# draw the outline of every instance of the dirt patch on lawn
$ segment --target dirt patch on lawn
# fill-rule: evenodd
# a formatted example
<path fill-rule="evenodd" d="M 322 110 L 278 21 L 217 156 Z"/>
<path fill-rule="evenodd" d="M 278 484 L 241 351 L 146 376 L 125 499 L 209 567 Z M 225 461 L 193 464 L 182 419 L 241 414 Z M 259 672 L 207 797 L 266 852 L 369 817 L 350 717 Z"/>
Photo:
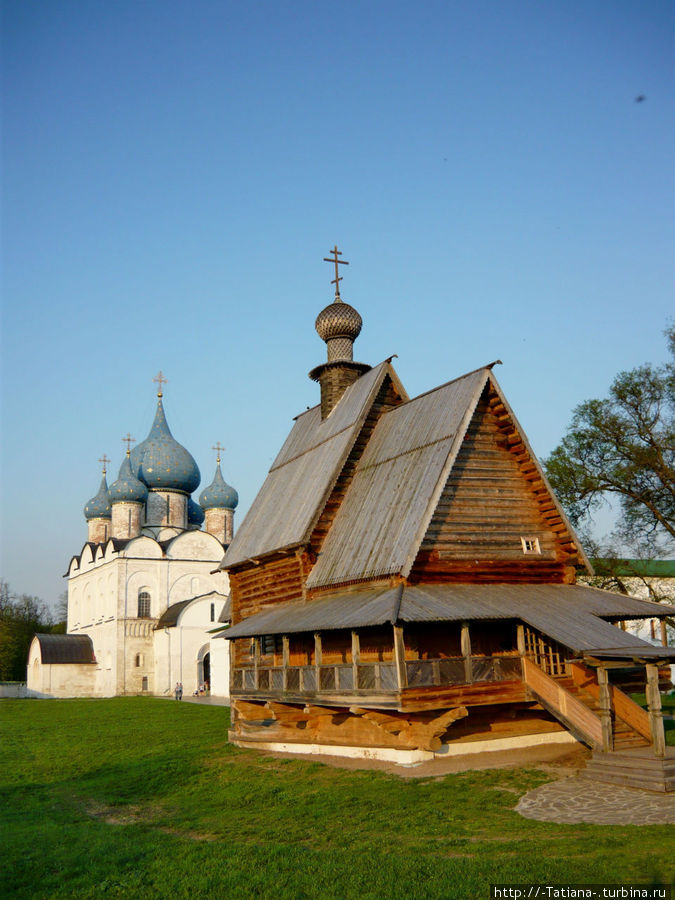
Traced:
<path fill-rule="evenodd" d="M 136 806 L 112 807 L 92 801 L 88 801 L 84 805 L 85 812 L 91 818 L 115 826 L 123 825 L 146 824 L 150 823 L 154 817 L 153 810 Z"/>

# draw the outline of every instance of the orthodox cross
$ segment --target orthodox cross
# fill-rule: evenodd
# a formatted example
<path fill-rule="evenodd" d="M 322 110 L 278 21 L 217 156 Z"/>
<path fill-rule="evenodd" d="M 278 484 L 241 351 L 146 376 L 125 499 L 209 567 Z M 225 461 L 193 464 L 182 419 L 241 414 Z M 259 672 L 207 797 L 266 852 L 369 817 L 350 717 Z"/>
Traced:
<path fill-rule="evenodd" d="M 339 264 L 344 264 L 348 266 L 349 262 L 337 258 L 342 255 L 342 252 L 337 249 L 337 245 L 335 245 L 332 251 L 328 251 L 332 254 L 333 258 L 323 258 L 323 261 L 334 263 L 335 267 L 335 279 L 331 281 L 331 284 L 335 284 L 335 297 L 337 302 L 341 300 L 339 288 L 339 283 L 342 279 L 337 272 L 339 272 L 338 268 Z"/>
<path fill-rule="evenodd" d="M 168 379 L 164 376 L 161 369 L 157 376 L 153 377 L 153 382 L 155 382 L 159 385 L 157 394 L 160 399 L 163 396 L 162 385 L 167 383 Z"/>
<path fill-rule="evenodd" d="M 107 471 L 107 465 L 111 460 L 107 457 L 105 453 L 104 454 L 98 461 L 102 464 L 103 468 L 102 470 L 102 474 L 105 475 Z"/>
<path fill-rule="evenodd" d="M 216 451 L 217 455 L 217 464 L 220 464 L 221 460 L 221 455 L 220 457 L 221 452 L 225 450 L 225 446 L 224 448 L 220 443 L 221 442 L 218 442 L 211 448 Z"/>
<path fill-rule="evenodd" d="M 131 436 L 128 431 L 126 436 L 122 438 L 122 442 L 127 444 L 126 456 L 130 456 L 130 450 L 131 444 L 137 440 Z"/>

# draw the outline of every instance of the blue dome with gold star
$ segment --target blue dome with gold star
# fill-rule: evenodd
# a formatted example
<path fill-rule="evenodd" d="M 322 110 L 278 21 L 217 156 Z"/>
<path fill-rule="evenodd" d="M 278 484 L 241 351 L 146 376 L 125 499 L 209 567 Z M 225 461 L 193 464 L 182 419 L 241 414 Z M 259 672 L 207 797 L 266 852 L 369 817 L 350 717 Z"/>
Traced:
<path fill-rule="evenodd" d="M 110 486 L 109 491 L 111 503 L 124 502 L 143 502 L 147 499 L 148 491 L 146 486 L 133 474 L 130 463 L 130 457 L 128 454 L 124 459 L 119 472 L 118 479 Z"/>
<path fill-rule="evenodd" d="M 226 483 L 222 475 L 220 466 L 220 462 L 218 462 L 214 478 L 211 484 L 200 493 L 199 502 L 203 509 L 209 509 L 222 508 L 234 510 L 238 504 L 239 500 L 237 491 L 231 486 Z"/>
<path fill-rule="evenodd" d="M 187 516 L 188 526 L 201 526 L 205 519 L 205 513 L 201 506 L 198 504 L 190 497 L 188 500 L 187 509 Z"/>
<path fill-rule="evenodd" d="M 105 469 L 103 475 L 97 494 L 87 502 L 84 508 L 84 515 L 86 520 L 97 518 L 111 518 L 111 505 L 106 476 Z"/>
<path fill-rule="evenodd" d="M 189 494 L 193 492 L 199 485 L 201 478 L 197 464 L 189 452 L 173 438 L 165 417 L 161 396 L 159 396 L 155 418 L 148 437 L 132 450 L 130 456 L 131 472 L 144 483 L 149 489 L 174 490 Z"/>

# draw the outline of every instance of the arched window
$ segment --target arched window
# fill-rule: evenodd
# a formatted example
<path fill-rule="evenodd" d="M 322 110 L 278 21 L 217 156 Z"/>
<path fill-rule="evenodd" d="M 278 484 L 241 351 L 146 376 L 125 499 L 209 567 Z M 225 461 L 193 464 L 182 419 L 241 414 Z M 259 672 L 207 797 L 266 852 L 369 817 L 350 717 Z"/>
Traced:
<path fill-rule="evenodd" d="M 137 653 L 135 657 L 135 665 L 136 667 L 140 667 L 144 665 L 144 658 L 143 654 L 139 653 Z"/>
<path fill-rule="evenodd" d="M 138 618 L 146 618 L 150 617 L 150 609 L 151 597 L 149 591 L 141 590 L 138 595 Z"/>

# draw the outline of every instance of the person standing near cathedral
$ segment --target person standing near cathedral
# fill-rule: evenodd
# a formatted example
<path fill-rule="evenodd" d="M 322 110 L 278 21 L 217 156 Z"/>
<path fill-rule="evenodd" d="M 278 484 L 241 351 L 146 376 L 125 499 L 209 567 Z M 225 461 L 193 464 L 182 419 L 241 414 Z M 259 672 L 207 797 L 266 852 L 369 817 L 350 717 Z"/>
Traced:
<path fill-rule="evenodd" d="M 175 692 L 175 699 L 179 701 L 182 700 L 183 689 L 182 684 L 183 683 L 178 682 L 176 683 Z"/>

